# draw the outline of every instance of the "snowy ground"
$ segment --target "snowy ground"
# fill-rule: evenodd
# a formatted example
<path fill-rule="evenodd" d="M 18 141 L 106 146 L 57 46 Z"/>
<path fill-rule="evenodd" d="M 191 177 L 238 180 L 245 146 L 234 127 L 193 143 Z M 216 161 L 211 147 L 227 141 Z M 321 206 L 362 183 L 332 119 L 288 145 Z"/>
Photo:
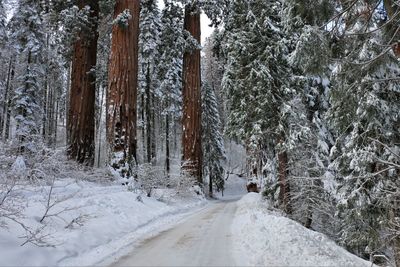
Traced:
<path fill-rule="evenodd" d="M 161 232 L 171 228 L 187 219 L 190 215 L 202 212 L 210 203 L 202 196 L 183 188 L 153 190 L 151 199 L 143 193 L 122 185 L 120 181 L 113 181 L 113 176 L 105 169 L 88 169 L 67 160 L 63 149 L 51 151 L 45 149 L 31 158 L 20 159 L 11 145 L 0 145 L 0 266 L 78 266 L 109 265 L 130 252 L 143 240 L 156 236 Z M 232 175 L 227 182 L 224 198 L 239 198 L 235 195 L 245 193 L 245 181 Z M 2 199 L 6 194 L 11 181 L 18 181 L 10 196 L 2 203 Z M 52 206 L 43 220 L 48 205 Z M 217 193 L 216 198 L 222 198 L 221 193 Z M 9 220 L 7 216 L 18 221 Z"/>
<path fill-rule="evenodd" d="M 52 215 L 64 210 L 60 215 L 47 218 L 41 223 L 39 222 L 45 211 L 46 201 L 41 193 L 33 190 L 25 190 L 23 198 L 29 198 L 28 206 L 24 210 L 25 217 L 20 220 L 32 229 L 39 229 L 46 224 L 46 228 L 36 237 L 56 247 L 41 247 L 28 243 L 22 246 L 21 245 L 26 239 L 20 237 L 26 234 L 23 228 L 12 222 L 8 221 L 8 229 L 0 228 L 0 266 L 88 266 L 111 261 L 128 246 L 129 250 L 133 244 L 145 236 L 155 234 L 169 226 L 177 223 L 190 212 L 200 209 L 207 202 L 201 197 L 178 197 L 175 192 L 164 190 L 157 191 L 155 197 L 149 198 L 142 196 L 142 202 L 137 199 L 138 194 L 130 191 L 125 187 L 118 184 L 108 184 L 102 185 L 97 183 L 66 179 L 56 182 L 54 189 L 54 198 L 50 201 L 53 203 L 56 199 L 63 200 L 55 206 L 48 214 Z"/>
<path fill-rule="evenodd" d="M 16 186 L 16 194 L 9 203 L 10 207 L 19 206 L 23 216 L 18 216 L 18 221 L 29 228 L 30 234 L 20 225 L 4 218 L 0 218 L 0 266 L 90 266 L 97 265 L 106 266 L 137 265 L 256 266 L 371 266 L 369 263 L 347 252 L 323 235 L 309 230 L 276 212 L 270 210 L 259 194 L 246 194 L 246 180 L 231 174 L 227 182 L 223 197 L 221 192 L 214 195 L 220 200 L 206 201 L 203 196 L 185 190 L 169 189 L 155 190 L 151 199 L 109 178 L 104 178 L 106 173 L 101 169 L 91 173 L 86 170 L 81 170 L 58 155 L 54 154 L 43 158 L 38 165 L 34 165 L 30 170 L 46 170 L 46 177 L 59 177 L 51 187 L 53 181 L 44 179 Z M 23 163 L 11 166 L 13 161 L 0 154 L 0 178 L 8 175 L 4 170 L 24 169 Z M 48 204 L 52 206 L 41 223 Z M 5 209 L 0 204 L 0 217 L 4 211 L 14 211 Z M 41 230 L 33 238 L 27 240 L 37 229 Z M 27 176 L 26 170 L 20 175 Z"/>
<path fill-rule="evenodd" d="M 237 202 L 237 209 L 232 226 L 232 231 L 234 234 L 234 245 L 236 260 L 240 265 L 261 266 L 371 266 L 371 263 L 364 260 L 350 253 L 337 245 L 324 235 L 305 228 L 298 223 L 280 215 L 280 214 L 269 210 L 265 201 L 261 202 L 261 195 L 254 193 L 250 193 Z"/>

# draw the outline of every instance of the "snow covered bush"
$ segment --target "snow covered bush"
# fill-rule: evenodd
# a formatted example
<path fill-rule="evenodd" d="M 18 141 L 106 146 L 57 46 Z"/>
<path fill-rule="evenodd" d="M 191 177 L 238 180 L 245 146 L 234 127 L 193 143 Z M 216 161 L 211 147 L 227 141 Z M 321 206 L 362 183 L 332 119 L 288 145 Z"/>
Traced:
<path fill-rule="evenodd" d="M 203 189 L 198 183 L 197 179 L 188 172 L 184 171 L 182 171 L 179 175 L 173 176 L 171 178 L 174 184 L 174 186 L 178 195 L 184 197 L 188 197 L 197 196 L 204 197 L 204 194 Z"/>
<path fill-rule="evenodd" d="M 147 196 L 151 197 L 153 190 L 159 188 L 167 188 L 171 186 L 170 180 L 169 176 L 165 175 L 163 167 L 159 166 L 154 166 L 148 163 L 143 164 L 139 164 L 137 168 L 135 173 L 135 177 L 137 177 L 137 183 L 136 187 L 139 189 L 144 190 Z"/>
<path fill-rule="evenodd" d="M 0 174 L 0 227 L 7 227 L 7 225 L 10 221 L 13 222 L 18 221 L 22 216 L 22 212 L 24 208 L 25 204 L 21 195 L 18 189 L 18 180 L 14 177 L 6 177 Z"/>
<path fill-rule="evenodd" d="M 59 245 L 54 227 L 74 227 L 87 221 L 88 215 L 82 212 L 78 215 L 74 215 L 81 207 L 79 203 L 73 202 L 80 190 L 75 184 L 87 181 L 94 181 L 98 183 L 104 183 L 112 181 L 112 177 L 106 169 L 92 169 L 68 160 L 63 149 L 57 150 L 50 149 L 44 146 L 34 154 L 17 155 L 15 149 L 15 143 L 5 144 L 0 142 L 0 227 L 10 228 L 11 233 L 19 233 L 20 245 L 31 244 L 42 247 L 51 247 Z M 34 214 L 29 214 L 33 208 Z"/>
<path fill-rule="evenodd" d="M 127 9 L 125 10 L 119 14 L 117 16 L 113 21 L 113 24 L 116 24 L 123 28 L 127 28 L 129 24 L 129 20 L 133 19 L 132 18 L 132 14 L 131 16 L 130 10 Z"/>

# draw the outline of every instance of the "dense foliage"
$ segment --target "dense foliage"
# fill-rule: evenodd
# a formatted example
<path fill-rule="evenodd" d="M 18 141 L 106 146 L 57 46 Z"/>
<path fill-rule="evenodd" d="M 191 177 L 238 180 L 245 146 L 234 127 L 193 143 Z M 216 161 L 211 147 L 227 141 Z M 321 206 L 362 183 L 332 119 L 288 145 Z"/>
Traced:
<path fill-rule="evenodd" d="M 169 175 L 173 161 L 180 163 L 183 101 L 183 57 L 192 49 L 198 49 L 200 44 L 184 29 L 185 5 L 194 14 L 201 11 L 208 16 L 215 30 L 202 47 L 202 133 L 202 142 L 204 181 L 212 183 L 217 191 L 223 190 L 226 167 L 224 141 L 234 141 L 244 146 L 247 153 L 245 173 L 250 182 L 256 182 L 270 202 L 306 227 L 325 233 L 352 252 L 380 263 L 385 259 L 400 266 L 400 25 L 400 2 L 396 0 L 316 0 L 222 0 L 164 0 L 162 6 L 155 0 L 141 0 L 137 109 L 137 161 L 128 166 L 139 164 L 135 177 L 128 177 L 150 193 L 159 184 L 168 184 L 155 177 L 164 170 Z M 80 8 L 71 1 L 1 0 L 0 6 L 0 139 L 14 148 L 17 154 L 37 153 L 43 147 L 64 146 L 68 139 L 66 128 L 70 106 L 71 66 L 75 43 L 81 32 L 91 28 L 92 23 L 98 23 L 97 66 L 87 74 L 96 77 L 96 166 L 106 165 L 109 161 L 105 145 L 106 91 L 112 81 L 108 81 L 111 40 L 111 28 L 117 23 L 124 29 L 132 22 L 131 14 L 126 9 L 113 20 L 114 0 L 99 0 L 100 12 L 94 19 L 88 6 Z"/>

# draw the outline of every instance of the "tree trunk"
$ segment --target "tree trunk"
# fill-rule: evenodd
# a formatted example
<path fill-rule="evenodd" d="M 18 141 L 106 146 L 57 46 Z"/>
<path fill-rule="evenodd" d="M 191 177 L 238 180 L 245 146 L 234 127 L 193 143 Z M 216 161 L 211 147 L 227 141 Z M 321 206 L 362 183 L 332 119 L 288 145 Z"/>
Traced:
<path fill-rule="evenodd" d="M 68 113 L 70 105 L 70 98 L 71 86 L 72 66 L 71 62 L 69 62 L 67 72 L 68 76 L 67 77 L 67 82 L 66 86 L 67 88 L 65 102 L 65 119 L 66 125 L 69 125 L 69 118 Z M 68 145 L 70 142 L 69 132 L 67 128 L 66 130 L 66 144 Z"/>
<path fill-rule="evenodd" d="M 313 213 L 311 209 L 311 207 L 308 207 L 306 214 L 306 220 L 304 226 L 304 227 L 308 229 L 311 229 L 312 224 L 313 220 Z"/>
<path fill-rule="evenodd" d="M 10 58 L 9 62 L 6 85 L 4 94 L 3 107 L 2 117 L 0 119 L 0 138 L 4 137 L 3 136 L 3 130 L 7 121 L 7 115 L 8 105 L 9 101 L 7 100 L 11 97 L 9 95 L 12 72 L 13 72 L 13 60 L 14 59 Z"/>
<path fill-rule="evenodd" d="M 151 156 L 154 165 L 155 163 L 156 165 L 156 145 L 157 147 L 156 141 L 157 143 L 156 136 L 156 116 L 155 101 L 155 97 L 154 93 L 151 93 L 150 109 L 151 113 Z"/>
<path fill-rule="evenodd" d="M 201 139 L 201 95 L 200 91 L 201 85 L 200 60 L 200 49 L 196 49 L 191 51 L 186 51 L 184 55 L 183 66 L 183 114 L 182 125 L 183 129 L 182 138 L 183 160 L 183 169 L 196 178 L 199 183 L 202 183 L 202 162 Z M 197 11 L 188 4 L 185 8 L 184 29 L 187 30 L 200 44 L 200 37 L 201 33 L 200 28 L 200 13 L 193 11 Z"/>
<path fill-rule="evenodd" d="M 146 154 L 146 138 L 145 121 L 145 95 L 142 91 L 141 96 L 141 129 L 142 143 L 143 161 L 147 160 L 144 158 Z"/>
<path fill-rule="evenodd" d="M 78 39 L 74 45 L 74 53 L 72 61 L 71 86 L 69 109 L 68 130 L 68 137 L 69 141 L 68 148 L 68 154 L 70 158 L 74 159 L 78 162 L 92 166 L 94 164 L 95 144 L 94 136 L 95 130 L 95 76 L 92 70 L 96 67 L 97 55 L 98 25 L 99 5 L 98 0 L 84 0 L 79 2 L 79 8 L 81 9 L 89 5 L 91 10 L 90 16 L 92 20 L 92 26 L 90 31 L 82 31 Z"/>
<path fill-rule="evenodd" d="M 57 143 L 58 131 L 57 133 L 58 128 L 58 124 L 59 110 L 59 100 L 57 100 L 56 103 L 55 113 L 54 124 L 54 140 L 53 145 L 55 149 L 57 147 Z"/>
<path fill-rule="evenodd" d="M 145 90 L 146 98 L 145 106 L 146 120 L 146 132 L 147 146 L 146 151 L 147 159 L 147 163 L 150 163 L 152 159 L 151 147 L 152 143 L 152 135 L 151 130 L 152 132 L 151 105 L 151 87 L 150 68 L 150 64 L 147 64 L 146 77 L 146 86 Z"/>
<path fill-rule="evenodd" d="M 101 153 L 101 147 L 102 141 L 101 143 L 102 135 L 102 119 L 101 119 L 103 111 L 103 107 L 105 91 L 105 87 L 102 86 L 101 89 L 100 105 L 99 116 L 97 132 L 98 140 L 97 166 L 98 168 L 100 167 Z"/>
<path fill-rule="evenodd" d="M 212 197 L 213 195 L 213 191 L 212 180 L 212 176 L 210 172 L 209 173 L 209 196 Z M 223 192 L 222 193 L 223 195 Z"/>
<path fill-rule="evenodd" d="M 53 137 L 53 124 L 52 124 L 54 117 L 53 119 L 54 113 L 54 92 L 53 88 L 46 88 L 47 96 L 46 100 L 47 104 L 46 105 L 47 109 L 44 113 L 43 118 L 46 118 L 43 122 L 43 133 L 43 138 L 48 141 L 48 146 L 51 146 L 53 141 L 52 139 Z"/>
<path fill-rule="evenodd" d="M 32 51 L 30 50 L 29 49 L 27 57 L 26 74 L 24 82 L 24 88 L 23 95 L 26 96 L 31 85 L 27 77 L 31 76 L 30 69 L 31 71 L 32 57 Z M 36 134 L 36 132 L 33 132 L 31 128 L 29 132 L 23 131 L 22 130 L 23 134 L 20 133 L 18 136 L 18 141 L 20 142 L 19 153 L 22 153 L 21 154 L 25 152 L 25 143 L 24 145 L 25 140 L 30 136 L 28 135 Z M 17 112 L 18 116 L 21 116 L 25 120 L 27 116 L 27 107 L 25 106 L 21 106 L 23 107 L 18 107 Z M 21 126 L 23 128 L 17 121 L 17 133 Z"/>
<path fill-rule="evenodd" d="M 177 124 L 179 124 L 176 118 L 175 117 L 174 115 L 171 119 L 173 120 L 173 131 L 174 141 L 173 139 L 174 144 L 174 148 L 173 153 L 174 151 L 174 156 L 175 156 L 178 150 L 178 129 L 179 125 Z"/>
<path fill-rule="evenodd" d="M 12 109 L 12 102 L 13 94 L 12 96 L 13 89 L 12 82 L 14 79 L 15 74 L 14 67 L 14 65 L 11 69 L 11 74 L 8 92 L 9 90 L 9 95 L 7 103 L 7 109 L 6 116 L 5 127 L 4 132 L 5 130 L 4 139 L 4 140 L 8 140 L 10 136 L 11 115 Z"/>
<path fill-rule="evenodd" d="M 46 142 L 48 134 L 47 130 L 47 126 L 48 120 L 47 122 L 49 110 L 48 112 L 49 90 L 49 77 L 48 79 L 49 73 L 49 69 L 48 64 L 45 65 L 44 82 L 43 105 L 42 124 L 42 134 L 44 142 Z M 48 53 L 49 49 L 49 35 L 47 32 L 46 37 L 46 50 Z M 50 60 L 49 59 L 47 54 L 47 56 L 46 61 Z"/>
<path fill-rule="evenodd" d="M 109 85 L 107 93 L 107 139 L 112 156 L 111 163 L 113 168 L 118 169 L 126 163 L 137 163 L 136 153 L 137 143 L 136 137 L 137 123 L 137 96 L 138 74 L 138 46 L 139 26 L 140 0 L 117 0 L 115 6 L 114 19 L 125 10 L 129 10 L 131 15 L 127 25 L 114 24 L 112 32 L 112 41 L 109 71 Z M 129 177 L 132 173 L 129 172 L 125 174 Z"/>
<path fill-rule="evenodd" d="M 170 171 L 170 135 L 169 137 L 170 120 L 168 112 L 166 114 L 165 131 L 166 136 L 165 139 L 166 158 L 165 165 L 166 171 L 169 175 Z"/>
<path fill-rule="evenodd" d="M 287 172 L 288 158 L 287 153 L 285 150 L 284 152 L 280 152 L 278 155 L 278 174 L 280 187 L 280 191 L 279 198 L 285 212 L 289 214 L 291 213 L 290 200 L 290 188 L 289 184 L 287 180 Z"/>

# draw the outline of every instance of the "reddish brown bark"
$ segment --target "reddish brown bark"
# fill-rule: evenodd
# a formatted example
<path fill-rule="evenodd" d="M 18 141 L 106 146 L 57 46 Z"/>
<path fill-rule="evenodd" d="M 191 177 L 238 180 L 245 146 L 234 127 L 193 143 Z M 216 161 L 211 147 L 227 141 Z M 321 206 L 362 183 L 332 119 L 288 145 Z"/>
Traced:
<path fill-rule="evenodd" d="M 78 5 L 81 9 L 89 5 L 91 10 L 90 16 L 93 22 L 90 30 L 82 30 L 79 35 L 79 39 L 74 43 L 74 52 L 72 60 L 71 85 L 69 108 L 68 128 L 68 154 L 70 158 L 82 163 L 89 165 L 93 165 L 94 161 L 94 154 L 95 144 L 94 146 L 95 118 L 94 114 L 95 108 L 95 74 L 91 71 L 96 67 L 97 53 L 97 45 L 98 35 L 97 30 L 98 24 L 97 19 L 99 12 L 99 5 L 98 0 L 81 0 Z"/>
<path fill-rule="evenodd" d="M 192 175 L 197 178 L 198 182 L 202 184 L 202 161 L 201 138 L 201 85 L 200 62 L 200 49 L 196 49 L 192 51 L 186 51 L 184 55 L 183 66 L 183 117 L 182 121 L 183 129 L 182 139 L 183 155 L 183 169 L 187 171 Z M 195 14 L 190 6 L 186 6 L 185 10 L 184 27 L 199 43 L 201 34 L 200 27 L 200 13 L 195 11 Z"/>
<path fill-rule="evenodd" d="M 115 5 L 114 14 L 114 19 L 125 10 L 129 10 L 131 17 L 128 22 L 128 25 L 121 25 L 117 23 L 113 25 L 112 36 L 112 41 L 109 71 L 109 85 L 107 93 L 107 139 L 111 153 L 123 153 L 122 161 L 117 163 L 113 162 L 113 167 L 117 168 L 126 162 L 136 161 L 136 149 L 137 143 L 136 139 L 137 119 L 137 97 L 138 63 L 138 47 L 139 25 L 140 0 L 117 0 Z"/>

